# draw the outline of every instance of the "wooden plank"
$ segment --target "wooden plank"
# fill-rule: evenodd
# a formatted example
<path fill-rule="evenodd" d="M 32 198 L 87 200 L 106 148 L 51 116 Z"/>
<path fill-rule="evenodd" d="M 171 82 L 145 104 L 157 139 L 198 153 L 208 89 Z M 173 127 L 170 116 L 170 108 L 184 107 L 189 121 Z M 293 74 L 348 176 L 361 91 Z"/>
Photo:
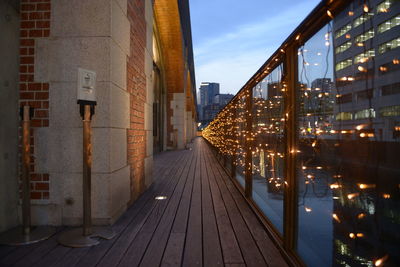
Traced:
<path fill-rule="evenodd" d="M 14 249 L 9 251 L 11 252 L 9 253 L 4 256 L 0 257 L 0 266 L 10 266 L 14 264 L 22 258 L 26 256 L 32 250 L 40 245 L 39 243 L 38 243 L 30 245 L 15 247 L 9 247 Z"/>
<path fill-rule="evenodd" d="M 183 257 L 183 266 L 203 266 L 203 256 L 202 249 L 203 251 L 202 240 L 202 225 L 201 202 L 201 192 L 200 169 L 200 157 L 197 157 L 196 160 L 195 174 L 190 208 L 189 215 L 185 245 Z M 199 143 L 199 139 L 196 139 L 196 148 L 201 154 L 202 147 Z"/>
<path fill-rule="evenodd" d="M 236 204 L 222 179 L 223 179 L 220 174 L 217 170 L 220 166 L 212 163 L 212 168 L 214 173 L 216 174 L 215 179 L 218 185 L 224 201 L 227 208 L 229 217 L 230 217 L 235 234 L 242 252 L 243 257 L 247 266 L 268 266 L 258 248 L 256 243 L 251 234 L 236 205 Z"/>
<path fill-rule="evenodd" d="M 159 175 L 160 179 L 154 182 L 152 186 L 143 194 L 139 197 L 135 204 L 130 207 L 118 220 L 112 227 L 114 231 L 118 234 L 129 224 L 138 213 L 148 200 L 152 199 L 155 195 L 160 187 L 164 184 L 165 180 L 163 174 L 169 165 L 177 161 L 176 155 L 171 155 L 163 160 L 167 163 L 162 165 L 158 164 L 154 170 L 154 175 Z M 74 249 L 65 254 L 65 256 L 59 259 L 56 266 L 63 266 L 67 267 L 72 266 L 76 264 L 81 261 L 85 264 L 85 262 L 89 261 L 90 257 L 85 257 L 86 254 L 92 249 L 92 256 L 95 254 L 92 258 L 94 262 L 106 252 L 108 247 L 110 247 L 114 240 L 110 241 L 102 240 L 101 249 L 97 248 L 96 253 L 93 253 L 93 248 L 85 248 Z M 165 154 L 171 154 L 170 152 Z"/>
<path fill-rule="evenodd" d="M 145 207 L 145 212 L 141 211 L 140 213 L 119 238 L 111 248 L 104 256 L 98 266 L 112 266 L 119 263 L 124 256 L 132 253 L 131 248 L 133 246 L 135 247 L 142 243 L 135 241 L 136 237 L 150 217 L 154 217 L 159 212 L 158 207 L 162 206 L 170 201 L 168 199 L 164 201 L 159 201 L 152 199 Z M 161 192 L 158 192 L 162 195 L 171 195 L 179 179 L 170 179 L 169 178 L 170 182 L 166 188 Z M 179 169 L 181 169 L 181 165 L 176 165 L 173 167 L 174 171 L 172 172 L 170 177 L 174 177 Z M 144 234 L 138 236 L 139 240 L 145 240 L 148 235 Z M 132 256 L 137 255 L 138 251 L 139 250 L 135 250 Z M 152 218 L 150 222 L 153 222 Z M 129 259 L 133 261 L 133 258 Z"/>
<path fill-rule="evenodd" d="M 91 248 L 89 252 L 78 262 L 77 266 L 94 266 L 98 264 L 102 264 L 104 262 L 110 262 L 110 266 L 113 266 L 118 263 L 133 239 L 157 203 L 154 199 L 155 195 L 162 194 L 171 185 L 172 179 L 167 179 L 169 176 L 174 174 L 177 169 L 176 164 L 169 165 L 174 166 L 164 173 L 160 184 L 160 187 L 151 194 L 147 194 L 146 200 L 141 203 L 135 203 L 132 208 L 133 211 L 130 219 L 129 224 L 119 226 L 123 229 L 118 236 L 111 240 L 102 241 L 98 246 Z M 178 158 L 175 163 L 182 159 L 183 155 L 180 153 Z M 107 255 L 111 255 L 110 260 Z M 135 205 L 137 204 L 143 204 L 141 205 Z"/>
<path fill-rule="evenodd" d="M 148 246 L 146 250 L 140 265 L 145 267 L 150 266 L 159 266 L 161 262 L 164 251 L 167 244 L 168 238 L 176 215 L 179 204 L 180 204 L 184 189 L 188 181 L 188 176 L 191 166 L 193 166 L 194 153 L 190 153 L 190 158 L 187 163 L 181 175 L 179 183 L 174 193 L 162 218 L 160 223 L 155 231 L 151 241 Z"/>
<path fill-rule="evenodd" d="M 174 221 L 169 239 L 165 249 L 162 261 L 160 266 L 181 266 L 183 254 L 187 226 L 192 192 L 195 173 L 195 165 L 197 158 L 199 150 L 193 150 L 195 158 L 192 159 L 192 163 L 190 167 L 188 175 L 188 179 L 185 186 L 177 212 L 175 216 Z"/>
<path fill-rule="evenodd" d="M 165 267 L 174 266 L 181 266 L 182 258 L 182 253 L 184 249 L 184 245 L 186 234 L 184 233 L 171 233 L 169 237 L 168 241 L 163 258 L 162 259 L 161 266 Z"/>
<path fill-rule="evenodd" d="M 18 260 L 13 266 L 20 267 L 31 266 L 43 258 L 58 245 L 57 241 L 56 240 L 56 235 L 50 238 L 50 239 L 40 242 L 38 246 L 34 249 L 30 250 L 30 252 L 26 255 Z"/>
<path fill-rule="evenodd" d="M 218 229 L 220 237 L 221 245 L 225 264 L 241 263 L 244 264 L 244 260 L 238 243 L 230 220 L 224 203 L 220 192 L 217 184 L 214 177 L 215 175 L 212 168 L 210 167 L 213 162 L 211 158 L 207 155 L 206 159 L 206 163 L 210 186 L 214 207 Z"/>
<path fill-rule="evenodd" d="M 203 148 L 201 155 L 201 193 L 202 207 L 203 241 L 203 261 L 205 266 L 223 266 L 223 260 L 220 241 L 213 204 L 211 196 L 208 173 L 206 169 L 205 158 L 206 157 L 205 152 L 206 152 Z M 202 146 L 205 146 L 204 142 Z"/>
<path fill-rule="evenodd" d="M 164 200 L 159 206 L 159 210 L 155 210 L 151 216 L 149 217 L 130 247 L 125 254 L 123 259 L 121 261 L 120 266 L 136 266 L 140 264 L 142 266 L 158 266 L 161 260 L 167 240 L 182 192 L 187 179 L 187 173 L 188 167 L 191 163 L 192 153 L 188 151 L 184 151 L 187 156 L 185 161 L 180 164 L 180 168 L 174 177 L 170 178 L 177 181 L 176 187 L 168 195 L 168 201 Z"/>
<path fill-rule="evenodd" d="M 59 245 L 52 250 L 44 257 L 42 258 L 34 264 L 31 266 L 40 266 L 38 267 L 47 266 L 51 266 L 54 264 L 68 252 L 68 251 L 72 250 L 72 248 L 66 247 Z"/>
<path fill-rule="evenodd" d="M 68 252 L 54 264 L 54 266 L 61 267 L 68 267 L 75 266 L 81 258 L 82 257 L 90 250 L 90 247 L 86 247 L 88 248 L 75 248 L 68 251 L 70 252 Z"/>
<path fill-rule="evenodd" d="M 2 259 L 8 255 L 10 253 L 16 249 L 18 248 L 14 246 L 10 246 L 0 245 L 0 261 L 1 263 L 1 259 Z"/>
<path fill-rule="evenodd" d="M 259 247 L 263 255 L 269 266 L 283 267 L 288 265 L 281 254 L 276 246 L 271 239 L 266 231 L 264 226 L 260 223 L 256 216 L 247 203 L 241 194 L 233 183 L 222 169 L 218 169 L 219 172 L 228 189 L 231 193 L 243 217 Z"/>

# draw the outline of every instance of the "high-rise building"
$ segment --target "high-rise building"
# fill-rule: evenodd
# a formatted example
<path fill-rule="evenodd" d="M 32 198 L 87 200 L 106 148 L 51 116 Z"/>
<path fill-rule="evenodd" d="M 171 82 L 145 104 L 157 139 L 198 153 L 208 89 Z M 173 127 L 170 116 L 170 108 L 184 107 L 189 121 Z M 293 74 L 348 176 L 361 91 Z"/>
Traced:
<path fill-rule="evenodd" d="M 399 28 L 400 22 L 399 7 L 394 0 L 386 0 L 382 1 L 374 0 L 370 2 L 367 10 L 360 1 L 355 1 L 347 7 L 348 11 L 342 13 L 333 20 L 333 24 L 334 68 L 334 73 L 338 95 L 334 111 L 336 124 L 340 124 L 343 129 L 352 129 L 356 126 L 368 128 L 378 141 L 393 141 L 396 137 L 395 130 L 400 124 L 400 108 L 398 104 L 400 100 L 400 82 L 399 75 L 400 65 L 399 61 L 400 33 Z"/>
<path fill-rule="evenodd" d="M 219 92 L 220 87 L 219 83 L 206 82 L 202 82 L 200 86 L 200 98 L 201 106 L 203 107 L 210 104 L 213 104 L 214 96 L 220 93 Z"/>
<path fill-rule="evenodd" d="M 199 120 L 204 120 L 204 108 L 209 105 L 214 104 L 214 96 L 218 94 L 219 94 L 219 83 L 207 82 L 202 82 L 199 89 L 200 97 Z"/>
<path fill-rule="evenodd" d="M 218 94 L 214 96 L 214 102 L 215 104 L 219 104 L 221 107 L 221 108 L 225 106 L 234 96 L 235 95 L 229 94 Z"/>

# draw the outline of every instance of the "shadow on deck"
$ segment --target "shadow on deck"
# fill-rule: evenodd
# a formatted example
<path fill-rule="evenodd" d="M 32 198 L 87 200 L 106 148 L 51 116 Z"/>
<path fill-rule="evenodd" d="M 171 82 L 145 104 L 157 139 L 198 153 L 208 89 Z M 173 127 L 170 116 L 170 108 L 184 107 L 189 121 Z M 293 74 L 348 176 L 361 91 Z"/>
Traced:
<path fill-rule="evenodd" d="M 191 150 L 165 152 L 154 157 L 154 176 L 156 181 L 128 210 L 112 227 L 118 234 L 113 240 L 102 240 L 99 246 L 88 248 L 68 248 L 57 244 L 55 236 L 44 242 L 21 247 L 0 246 L 0 266 L 144 266 L 148 267 L 159 266 L 288 266 L 269 237 L 264 228 L 234 185 L 219 164 L 203 139 L 199 137 L 194 140 Z M 166 196 L 165 200 L 157 200 L 156 196 Z"/>

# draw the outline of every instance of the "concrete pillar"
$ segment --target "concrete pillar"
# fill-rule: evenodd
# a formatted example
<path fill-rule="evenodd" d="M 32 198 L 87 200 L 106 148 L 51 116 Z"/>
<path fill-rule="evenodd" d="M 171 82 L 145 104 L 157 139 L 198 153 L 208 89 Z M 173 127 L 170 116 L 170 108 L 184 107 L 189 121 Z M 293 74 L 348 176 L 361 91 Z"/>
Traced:
<path fill-rule="evenodd" d="M 58 0 L 52 2 L 50 38 L 44 39 L 36 43 L 35 79 L 50 83 L 50 102 L 49 127 L 38 129 L 35 136 L 35 152 L 38 170 L 50 174 L 50 199 L 44 202 L 37 202 L 35 213 L 42 216 L 35 216 L 39 224 L 59 224 L 74 225 L 82 223 L 82 124 L 76 101 L 77 71 L 78 67 L 94 70 L 97 74 L 97 105 L 92 124 L 93 129 L 92 214 L 94 224 L 111 224 L 126 209 L 130 196 L 130 169 L 127 163 L 127 131 L 129 127 L 129 95 L 127 91 L 127 57 L 130 53 L 130 25 L 127 15 L 127 0 Z"/>

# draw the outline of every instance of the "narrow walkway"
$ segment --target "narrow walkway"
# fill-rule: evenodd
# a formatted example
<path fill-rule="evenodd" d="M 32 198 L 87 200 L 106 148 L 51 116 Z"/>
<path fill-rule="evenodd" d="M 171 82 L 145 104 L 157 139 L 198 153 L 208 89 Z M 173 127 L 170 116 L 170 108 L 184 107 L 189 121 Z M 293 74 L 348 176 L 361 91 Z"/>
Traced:
<path fill-rule="evenodd" d="M 101 241 L 100 245 L 90 248 L 73 249 L 57 245 L 56 236 L 44 242 L 22 247 L 12 247 L 0 246 L 0 266 L 108 266 L 142 266 L 146 267 L 159 266 L 236 266 L 276 266 L 283 267 L 287 265 L 247 203 L 218 163 L 203 138 L 196 138 L 191 150 L 166 152 L 155 157 L 155 168 L 154 173 L 156 181 L 150 189 L 112 226 L 118 234 L 114 239 Z M 166 196 L 166 200 L 156 200 L 155 196 Z"/>

